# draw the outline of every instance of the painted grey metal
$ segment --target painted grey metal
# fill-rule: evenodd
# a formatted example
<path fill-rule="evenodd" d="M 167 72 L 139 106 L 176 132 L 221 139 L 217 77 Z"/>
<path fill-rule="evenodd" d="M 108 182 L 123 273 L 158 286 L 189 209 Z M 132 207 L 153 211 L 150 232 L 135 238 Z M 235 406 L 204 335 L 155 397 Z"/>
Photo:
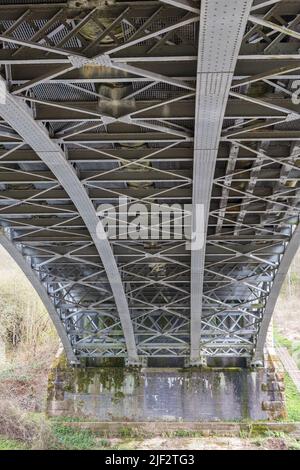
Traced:
<path fill-rule="evenodd" d="M 63 150 L 68 166 L 68 176 L 73 173 L 91 205 L 108 204 L 116 214 L 115 226 L 132 205 L 153 217 L 151 237 L 142 229 L 139 239 L 125 239 L 119 232 L 109 237 L 130 312 L 139 358 L 171 358 L 198 363 L 202 357 L 252 358 L 275 274 L 298 221 L 300 209 L 299 124 L 300 106 L 293 98 L 292 81 L 300 79 L 297 23 L 300 13 L 300 3 L 293 0 L 254 0 L 251 10 L 265 25 L 246 22 L 248 3 L 224 1 L 193 2 L 189 0 L 174 0 L 143 2 L 117 2 L 97 11 L 90 1 L 82 12 L 68 4 L 62 13 L 64 21 L 58 25 L 59 7 L 44 1 L 27 9 L 24 5 L 0 6 L 1 45 L 0 62 L 7 85 L 15 99 L 29 103 L 36 125 L 49 131 L 48 142 Z M 78 358 L 127 357 L 125 340 L 111 287 L 86 223 L 57 173 L 53 174 L 35 152 L 29 149 L 5 119 L 0 119 L 0 225 L 9 228 L 11 239 L 25 256 L 31 257 L 31 265 L 49 292 Z M 190 253 L 185 246 L 185 240 L 177 238 L 177 226 L 166 232 L 162 217 L 186 217 L 190 231 L 192 200 L 204 205 L 207 224 L 197 233 L 205 242 L 205 249 Z M 92 19 L 100 21 L 105 30 L 92 25 L 92 37 L 83 29 Z M 271 29 L 275 19 L 280 17 L 282 29 Z M 198 6 L 201 10 L 200 42 Z M 154 219 L 161 205 L 161 219 Z M 245 31 L 242 40 L 238 28 Z"/>
<path fill-rule="evenodd" d="M 65 352 L 69 362 L 74 364 L 78 363 L 78 359 L 75 355 L 70 340 L 54 306 L 45 288 L 38 277 L 17 247 L 10 240 L 4 233 L 3 229 L 0 229 L 0 243 L 14 260 L 32 285 L 39 296 L 54 325 L 62 343 Z"/>
<path fill-rule="evenodd" d="M 159 0 L 163 3 L 172 5 L 176 7 L 181 8 L 194 13 L 200 13 L 200 11 L 194 4 L 191 0 Z"/>
<path fill-rule="evenodd" d="M 241 0 L 230 3 L 226 0 L 205 0 L 201 3 L 200 26 L 198 52 L 197 83 L 194 153 L 193 188 L 193 231 L 201 230 L 203 234 L 198 234 L 203 240 L 203 247 L 192 252 L 191 263 L 191 364 L 201 363 L 200 355 L 201 351 L 201 321 L 205 252 L 205 246 L 210 199 L 215 166 L 221 133 L 221 129 L 230 87 L 241 43 L 252 4 L 252 0 Z M 204 206 L 204 227 L 197 228 L 195 221 L 199 205 Z"/>
<path fill-rule="evenodd" d="M 115 298 L 116 305 L 123 329 L 126 342 L 129 363 L 138 363 L 138 359 L 132 324 L 126 298 L 118 269 L 108 240 L 105 234 L 102 224 L 96 214 L 96 211 L 84 188 L 78 178 L 75 172 L 69 164 L 61 148 L 55 142 L 51 141 L 45 128 L 35 122 L 26 104 L 17 97 L 13 97 L 10 93 L 6 93 L 6 102 L 0 105 L 0 114 L 36 153 L 46 164 L 53 173 L 69 195 L 81 215 L 94 242 L 104 266 Z M 102 235 L 100 239 L 99 234 Z"/>
<path fill-rule="evenodd" d="M 284 281 L 291 264 L 300 246 L 300 223 L 295 229 L 291 239 L 288 244 L 275 275 L 267 301 L 259 331 L 257 336 L 253 358 L 253 363 L 262 363 L 264 355 L 264 348 L 267 336 L 268 330 L 277 301 Z"/>

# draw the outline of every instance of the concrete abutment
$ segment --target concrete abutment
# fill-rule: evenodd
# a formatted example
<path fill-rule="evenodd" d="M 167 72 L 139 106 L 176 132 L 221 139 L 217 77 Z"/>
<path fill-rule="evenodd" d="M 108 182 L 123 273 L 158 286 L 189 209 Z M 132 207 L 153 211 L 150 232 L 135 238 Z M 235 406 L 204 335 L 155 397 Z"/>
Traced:
<path fill-rule="evenodd" d="M 56 359 L 49 374 L 47 409 L 48 416 L 61 416 L 85 418 L 97 421 L 108 422 L 120 421 L 137 422 L 173 421 L 184 422 L 262 420 L 270 420 L 285 418 L 284 385 L 283 381 L 284 375 L 274 357 L 269 357 L 265 368 L 252 369 L 240 367 L 171 368 L 161 367 L 126 367 L 121 359 L 106 359 L 97 367 L 75 367 L 69 366 L 64 355 L 60 355 Z"/>

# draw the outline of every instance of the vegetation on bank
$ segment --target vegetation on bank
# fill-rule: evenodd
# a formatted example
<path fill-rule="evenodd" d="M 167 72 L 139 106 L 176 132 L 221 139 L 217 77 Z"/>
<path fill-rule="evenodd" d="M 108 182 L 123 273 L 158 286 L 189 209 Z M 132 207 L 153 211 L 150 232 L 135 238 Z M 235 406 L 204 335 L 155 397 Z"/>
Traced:
<path fill-rule="evenodd" d="M 295 361 L 299 369 L 300 369 L 300 341 L 293 341 L 288 338 L 287 338 L 281 334 L 275 326 L 274 331 L 274 339 L 275 345 L 276 345 L 287 348 L 288 351 Z"/>
<path fill-rule="evenodd" d="M 5 450 L 28 450 L 28 447 L 20 441 L 15 440 L 6 438 L 7 437 L 1 437 L 0 435 L 0 451 Z"/>
<path fill-rule="evenodd" d="M 289 421 L 298 422 L 300 422 L 300 395 L 289 375 L 286 372 L 285 377 L 285 388 L 286 406 L 287 410 L 288 418 Z"/>
<path fill-rule="evenodd" d="M 31 450 L 84 450 L 104 448 L 109 446 L 108 440 L 103 439 L 99 439 L 89 430 L 74 429 L 65 425 L 63 420 L 58 421 L 47 419 L 43 413 L 35 413 L 25 412 L 10 401 L 0 400 L 0 450 L 9 450 L 13 449 L 20 450 L 24 449 Z"/>

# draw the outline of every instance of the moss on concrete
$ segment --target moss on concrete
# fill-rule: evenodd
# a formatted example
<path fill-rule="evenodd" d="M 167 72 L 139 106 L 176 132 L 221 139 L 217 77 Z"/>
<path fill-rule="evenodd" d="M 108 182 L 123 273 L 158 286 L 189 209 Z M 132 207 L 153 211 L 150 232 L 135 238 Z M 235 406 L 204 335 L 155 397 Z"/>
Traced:
<path fill-rule="evenodd" d="M 141 373 L 140 368 L 134 367 L 110 367 L 88 368 L 76 369 L 74 378 L 77 385 L 77 391 L 80 393 L 87 392 L 91 384 L 99 385 L 104 389 L 109 391 L 114 390 L 117 392 L 122 392 L 123 390 L 126 376 L 132 376 L 136 387 L 140 384 L 140 377 Z"/>

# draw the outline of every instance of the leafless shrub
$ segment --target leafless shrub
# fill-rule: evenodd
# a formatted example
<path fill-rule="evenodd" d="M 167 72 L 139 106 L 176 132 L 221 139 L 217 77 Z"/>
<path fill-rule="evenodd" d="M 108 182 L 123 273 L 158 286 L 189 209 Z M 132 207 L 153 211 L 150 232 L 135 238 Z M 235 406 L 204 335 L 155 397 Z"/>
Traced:
<path fill-rule="evenodd" d="M 6 353 L 6 361 L 0 363 L 0 400 L 13 400 L 16 405 L 28 411 L 42 411 L 44 406 L 47 384 L 48 370 L 59 344 L 59 340 L 54 327 L 38 296 L 26 278 L 4 249 L 0 247 L 0 338 L 5 345 Z"/>
<path fill-rule="evenodd" d="M 43 416 L 35 417 L 30 417 L 30 415 L 22 410 L 11 400 L 0 400 L 0 436 L 2 436 L 9 439 L 18 440 L 22 442 L 32 450 L 44 450 L 50 448 L 58 448 L 59 445 L 50 425 Z"/>
<path fill-rule="evenodd" d="M 37 428 L 36 423 L 28 418 L 24 412 L 23 412 L 9 400 L 0 400 L 0 434 L 8 438 L 21 440 L 26 443 L 32 443 L 35 438 L 37 434 Z"/>

